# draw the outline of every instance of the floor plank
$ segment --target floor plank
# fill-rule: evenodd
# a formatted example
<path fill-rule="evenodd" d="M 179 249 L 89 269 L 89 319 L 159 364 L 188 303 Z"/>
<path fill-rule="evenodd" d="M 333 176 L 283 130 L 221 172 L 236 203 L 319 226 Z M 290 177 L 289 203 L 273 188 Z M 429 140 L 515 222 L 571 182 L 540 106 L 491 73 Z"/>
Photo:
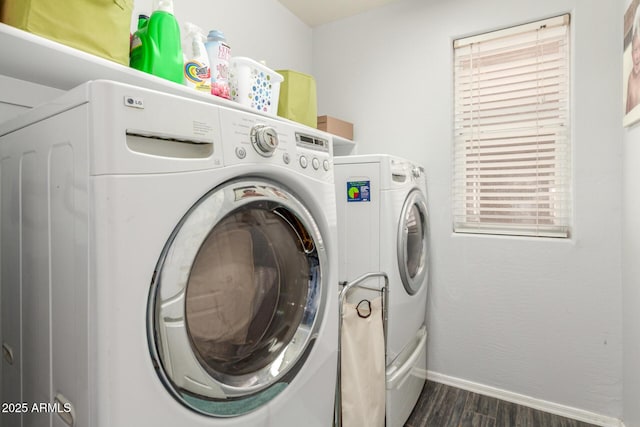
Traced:
<path fill-rule="evenodd" d="M 498 403 L 497 399 L 488 397 L 480 394 L 469 392 L 469 396 L 467 400 L 467 405 L 465 409 L 468 409 L 485 416 L 496 418 Z"/>
<path fill-rule="evenodd" d="M 461 408 L 463 405 L 457 404 L 460 397 L 468 392 L 449 386 L 443 385 L 438 389 L 439 396 L 436 403 L 428 414 L 427 423 L 423 425 L 427 427 L 456 427 L 462 414 Z"/>
<path fill-rule="evenodd" d="M 498 406 L 496 418 L 496 427 L 511 427 L 516 426 L 517 413 L 518 405 L 510 402 L 501 402 Z"/>
<path fill-rule="evenodd" d="M 495 427 L 496 423 L 496 419 L 488 416 L 482 415 L 478 413 L 470 411 L 465 411 L 462 417 L 461 421 L 457 427 Z"/>
<path fill-rule="evenodd" d="M 404 427 L 597 427 L 593 425 L 548 413 L 542 411 L 467 391 L 443 384 L 427 381 L 414 410 L 407 421 Z"/>

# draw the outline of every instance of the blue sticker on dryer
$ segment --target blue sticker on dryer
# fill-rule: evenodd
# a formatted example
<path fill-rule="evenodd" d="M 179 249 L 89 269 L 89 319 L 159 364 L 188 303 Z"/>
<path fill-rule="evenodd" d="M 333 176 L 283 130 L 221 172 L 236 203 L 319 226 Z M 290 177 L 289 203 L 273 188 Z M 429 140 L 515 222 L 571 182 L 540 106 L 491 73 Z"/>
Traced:
<path fill-rule="evenodd" d="M 347 181 L 347 202 L 370 202 L 370 181 Z"/>

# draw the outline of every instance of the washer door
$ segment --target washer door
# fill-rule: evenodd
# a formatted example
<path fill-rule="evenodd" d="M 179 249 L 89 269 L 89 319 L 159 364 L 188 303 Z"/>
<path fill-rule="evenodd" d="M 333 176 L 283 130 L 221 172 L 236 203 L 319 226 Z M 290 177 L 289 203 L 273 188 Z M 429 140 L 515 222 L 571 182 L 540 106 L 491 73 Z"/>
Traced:
<path fill-rule="evenodd" d="M 198 412 L 214 416 L 234 416 L 249 412 L 265 404 L 283 390 L 303 365 L 318 333 L 327 290 L 322 272 L 326 264 L 325 249 L 320 232 L 310 213 L 292 193 L 274 182 L 256 179 L 230 182 L 213 190 L 202 198 L 184 217 L 174 231 L 163 252 L 152 283 L 149 308 L 149 341 L 156 368 L 165 385 L 181 403 Z"/>
<path fill-rule="evenodd" d="M 398 262 L 401 278 L 405 289 L 408 294 L 413 295 L 425 284 L 428 271 L 428 212 L 425 198 L 421 190 L 415 189 L 408 194 L 401 212 L 398 233 Z"/>

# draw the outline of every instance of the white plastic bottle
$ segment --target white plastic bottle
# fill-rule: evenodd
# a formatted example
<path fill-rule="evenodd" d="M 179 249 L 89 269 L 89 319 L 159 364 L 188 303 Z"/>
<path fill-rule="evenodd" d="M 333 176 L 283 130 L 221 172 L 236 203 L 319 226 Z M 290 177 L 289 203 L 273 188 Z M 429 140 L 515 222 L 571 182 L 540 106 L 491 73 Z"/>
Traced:
<path fill-rule="evenodd" d="M 209 56 L 209 61 L 211 69 L 211 93 L 226 99 L 230 99 L 229 80 L 229 62 L 231 55 L 231 50 L 222 32 L 215 30 L 211 30 L 208 35 L 207 40 L 205 44 L 207 52 Z"/>
<path fill-rule="evenodd" d="M 206 51 L 204 43 L 205 38 L 200 28 L 193 24 L 189 23 L 184 23 L 184 32 L 185 36 L 183 41 L 184 63 L 183 71 L 184 73 L 184 83 L 188 86 L 207 93 L 211 92 L 211 71 L 208 53 Z"/>

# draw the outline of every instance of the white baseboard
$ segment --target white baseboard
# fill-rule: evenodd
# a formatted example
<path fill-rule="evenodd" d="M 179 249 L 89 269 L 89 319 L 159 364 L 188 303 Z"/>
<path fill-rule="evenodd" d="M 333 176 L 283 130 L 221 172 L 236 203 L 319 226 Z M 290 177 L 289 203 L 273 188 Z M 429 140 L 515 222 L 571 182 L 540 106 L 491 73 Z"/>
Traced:
<path fill-rule="evenodd" d="M 546 412 L 600 426 L 607 427 L 624 427 L 623 422 L 618 419 L 567 406 L 500 389 L 493 387 L 457 378 L 431 371 L 427 371 L 427 380 L 448 385 L 465 390 L 525 406 Z"/>

